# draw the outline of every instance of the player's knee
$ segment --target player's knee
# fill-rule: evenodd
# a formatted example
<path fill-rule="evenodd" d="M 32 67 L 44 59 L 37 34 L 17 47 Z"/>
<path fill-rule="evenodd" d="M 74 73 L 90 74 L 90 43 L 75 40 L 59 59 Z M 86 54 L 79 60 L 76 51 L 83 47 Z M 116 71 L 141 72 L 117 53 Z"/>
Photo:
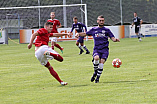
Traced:
<path fill-rule="evenodd" d="M 78 44 L 80 43 L 76 43 L 76 46 L 80 45 Z"/>
<path fill-rule="evenodd" d="M 99 60 L 99 56 L 97 54 L 94 58 L 94 60 Z"/>
<path fill-rule="evenodd" d="M 49 62 L 48 61 L 46 65 L 45 66 L 45 67 L 50 68 L 51 66 Z"/>

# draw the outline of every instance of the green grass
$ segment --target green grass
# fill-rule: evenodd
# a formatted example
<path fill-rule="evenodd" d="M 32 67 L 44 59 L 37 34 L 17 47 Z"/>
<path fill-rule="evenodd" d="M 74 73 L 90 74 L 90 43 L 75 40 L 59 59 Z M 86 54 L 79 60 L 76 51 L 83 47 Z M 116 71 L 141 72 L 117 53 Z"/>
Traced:
<path fill-rule="evenodd" d="M 79 51 L 75 45 L 75 41 L 65 42 L 58 42 L 64 49 L 64 54 L 61 54 L 60 50 L 55 48 L 56 52 L 57 51 L 63 56 L 64 60 L 62 63 L 58 62 L 55 60 L 50 60 L 50 62 L 61 78 L 69 83 L 67 86 L 62 86 L 52 77 L 47 69 L 38 62 L 34 55 L 34 47 L 28 51 L 27 44 L 16 44 L 10 40 L 8 45 L 0 45 L 0 104 L 65 104 L 114 104 L 135 104 L 140 103 L 149 104 L 153 104 L 157 103 L 157 37 L 153 37 L 151 38 L 146 38 L 141 42 L 134 38 L 132 39 L 127 38 L 125 39 L 121 39 L 121 43 L 115 43 L 110 40 L 110 53 L 109 57 L 107 61 L 104 65 L 104 70 L 99 83 L 93 83 L 89 81 L 93 73 L 92 61 L 92 54 L 89 55 L 81 54 L 83 55 L 78 55 Z M 120 58 L 122 61 L 122 66 L 119 68 L 113 68 L 111 63 L 114 58 Z M 84 42 L 91 52 L 92 53 L 93 45 L 93 41 Z"/>

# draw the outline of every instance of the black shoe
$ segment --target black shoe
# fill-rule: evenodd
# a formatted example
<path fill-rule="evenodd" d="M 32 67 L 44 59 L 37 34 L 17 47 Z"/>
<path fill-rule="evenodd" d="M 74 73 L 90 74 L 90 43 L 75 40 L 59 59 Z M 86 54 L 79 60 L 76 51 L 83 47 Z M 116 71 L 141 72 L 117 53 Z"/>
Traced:
<path fill-rule="evenodd" d="M 96 78 L 95 83 L 99 83 L 99 79 L 97 79 Z"/>
<path fill-rule="evenodd" d="M 90 52 L 88 51 L 86 51 L 86 54 L 90 54 Z"/>
<path fill-rule="evenodd" d="M 79 55 L 80 55 L 85 51 L 82 50 L 81 49 Z"/>
<path fill-rule="evenodd" d="M 141 34 L 142 37 L 145 37 L 145 35 Z"/>
<path fill-rule="evenodd" d="M 97 74 L 97 72 L 94 72 L 93 76 L 91 78 L 91 82 L 93 82 L 94 81 Z"/>
<path fill-rule="evenodd" d="M 95 79 L 95 83 L 99 83 L 99 80 L 100 76 L 97 76 L 96 81 Z"/>
<path fill-rule="evenodd" d="M 94 57 L 92 60 L 93 63 L 94 59 Z"/>
<path fill-rule="evenodd" d="M 92 83 L 95 79 L 95 77 L 92 77 L 91 80 Z"/>

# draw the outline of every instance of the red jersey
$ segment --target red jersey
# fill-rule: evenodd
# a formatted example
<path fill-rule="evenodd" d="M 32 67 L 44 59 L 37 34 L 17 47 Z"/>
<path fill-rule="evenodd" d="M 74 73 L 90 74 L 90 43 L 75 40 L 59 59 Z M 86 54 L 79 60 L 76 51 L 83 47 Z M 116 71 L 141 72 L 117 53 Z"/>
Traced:
<path fill-rule="evenodd" d="M 36 44 L 34 45 L 38 47 L 44 45 L 48 45 L 50 35 L 51 36 L 53 36 L 53 33 L 48 33 L 48 31 L 44 28 L 42 28 L 37 31 L 39 35 L 38 37 L 37 35 L 37 37 L 34 44 Z"/>
<path fill-rule="evenodd" d="M 47 22 L 52 22 L 53 24 L 52 34 L 53 33 L 58 33 L 57 28 L 57 26 L 61 25 L 60 21 L 56 19 L 51 20 L 53 19 L 48 19 Z"/>

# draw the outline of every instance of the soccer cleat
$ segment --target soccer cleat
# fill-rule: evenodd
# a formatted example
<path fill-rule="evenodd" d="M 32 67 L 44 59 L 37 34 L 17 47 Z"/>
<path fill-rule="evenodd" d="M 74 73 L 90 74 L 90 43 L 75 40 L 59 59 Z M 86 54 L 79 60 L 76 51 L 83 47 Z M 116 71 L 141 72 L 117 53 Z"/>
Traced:
<path fill-rule="evenodd" d="M 90 52 L 88 51 L 86 51 L 86 54 L 90 54 Z"/>
<path fill-rule="evenodd" d="M 50 55 L 50 52 L 46 51 L 44 53 L 45 57 L 46 56 Z"/>
<path fill-rule="evenodd" d="M 82 50 L 81 49 L 79 55 L 80 55 L 85 51 Z"/>
<path fill-rule="evenodd" d="M 95 83 L 99 83 L 99 80 L 97 79 L 96 78 Z"/>
<path fill-rule="evenodd" d="M 65 48 L 61 47 L 61 51 L 63 55 L 63 49 Z"/>
<path fill-rule="evenodd" d="M 145 35 L 141 34 L 142 37 L 145 38 Z"/>
<path fill-rule="evenodd" d="M 100 76 L 97 76 L 96 81 L 95 79 L 95 83 L 99 83 L 99 80 Z"/>
<path fill-rule="evenodd" d="M 143 39 L 139 38 L 139 42 L 143 41 L 141 40 Z"/>
<path fill-rule="evenodd" d="M 91 82 L 93 82 L 94 81 L 97 74 L 98 73 L 94 73 L 92 77 L 91 78 Z"/>
<path fill-rule="evenodd" d="M 51 61 L 54 57 L 50 55 L 50 52 L 46 51 L 45 50 L 44 55 L 48 58 L 46 59 L 51 59 Z"/>
<path fill-rule="evenodd" d="M 92 77 L 91 80 L 92 83 L 95 79 L 95 77 Z"/>
<path fill-rule="evenodd" d="M 62 84 L 63 86 L 69 84 L 66 82 L 61 82 L 61 86 Z"/>

